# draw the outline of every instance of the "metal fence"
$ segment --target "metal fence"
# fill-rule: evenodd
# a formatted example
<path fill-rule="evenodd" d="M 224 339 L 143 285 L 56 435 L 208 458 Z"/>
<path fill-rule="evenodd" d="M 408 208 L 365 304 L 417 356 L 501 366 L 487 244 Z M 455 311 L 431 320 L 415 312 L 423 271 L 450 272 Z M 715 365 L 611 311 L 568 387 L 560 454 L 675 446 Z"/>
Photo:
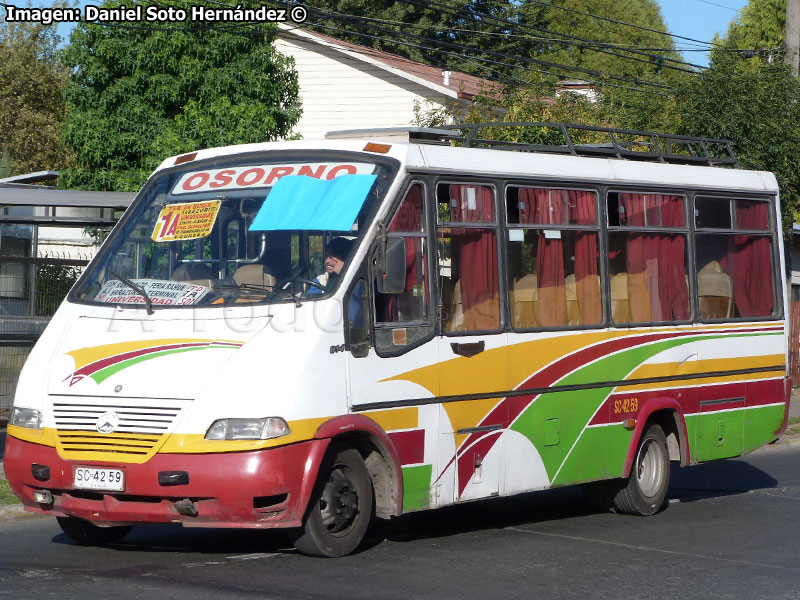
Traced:
<path fill-rule="evenodd" d="M 91 258 L 90 254 L 60 253 L 48 252 L 35 257 L 13 256 L 0 256 L 0 423 L 8 420 L 13 402 L 18 377 L 24 363 L 32 348 L 60 304 Z"/>

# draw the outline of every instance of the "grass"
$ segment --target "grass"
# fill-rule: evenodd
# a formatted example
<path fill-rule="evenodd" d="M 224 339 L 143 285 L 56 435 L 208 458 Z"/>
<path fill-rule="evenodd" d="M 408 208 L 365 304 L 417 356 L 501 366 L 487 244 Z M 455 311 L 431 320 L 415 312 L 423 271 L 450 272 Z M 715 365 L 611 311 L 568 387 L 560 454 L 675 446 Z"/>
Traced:
<path fill-rule="evenodd" d="M 8 483 L 5 479 L 0 478 L 0 505 L 5 505 L 18 504 L 19 500 L 12 492 Z"/>

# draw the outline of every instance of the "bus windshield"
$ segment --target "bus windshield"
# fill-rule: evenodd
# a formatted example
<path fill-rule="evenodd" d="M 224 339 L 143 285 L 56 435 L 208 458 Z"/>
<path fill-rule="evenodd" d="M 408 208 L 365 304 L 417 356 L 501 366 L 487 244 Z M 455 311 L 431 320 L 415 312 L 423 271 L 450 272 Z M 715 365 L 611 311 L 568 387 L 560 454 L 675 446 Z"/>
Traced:
<path fill-rule="evenodd" d="M 336 153 L 299 157 L 272 153 L 193 163 L 155 175 L 73 290 L 70 299 L 78 302 L 156 307 L 209 306 L 218 304 L 289 302 L 322 297 L 334 291 L 352 253 L 370 221 L 396 170 L 390 163 L 361 155 Z M 344 265 L 333 272 L 326 272 L 326 255 L 332 251 Z"/>

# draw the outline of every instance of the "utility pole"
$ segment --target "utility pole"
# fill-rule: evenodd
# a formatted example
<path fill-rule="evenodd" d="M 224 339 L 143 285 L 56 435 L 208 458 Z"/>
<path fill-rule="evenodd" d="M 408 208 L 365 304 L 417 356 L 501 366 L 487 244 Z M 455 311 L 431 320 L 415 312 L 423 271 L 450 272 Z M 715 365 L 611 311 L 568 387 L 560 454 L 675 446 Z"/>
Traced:
<path fill-rule="evenodd" d="M 798 67 L 800 60 L 800 0 L 787 0 L 785 34 L 785 40 L 786 52 L 785 61 L 790 66 L 793 76 L 798 77 Z"/>

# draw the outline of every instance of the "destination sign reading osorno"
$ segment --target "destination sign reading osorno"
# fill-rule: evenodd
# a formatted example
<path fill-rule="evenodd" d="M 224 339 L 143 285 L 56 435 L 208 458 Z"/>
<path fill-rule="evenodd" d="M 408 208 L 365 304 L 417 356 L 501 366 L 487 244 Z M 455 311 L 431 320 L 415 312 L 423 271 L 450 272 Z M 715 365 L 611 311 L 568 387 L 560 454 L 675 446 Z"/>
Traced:
<path fill-rule="evenodd" d="M 299 23 L 304 22 L 307 17 L 307 9 L 302 6 L 293 6 L 290 10 L 265 6 L 246 8 L 241 6 L 220 8 L 197 5 L 186 7 L 179 7 L 159 5 L 138 5 L 129 7 L 123 6 L 108 8 L 89 5 L 83 8 L 44 8 L 18 7 L 6 4 L 5 22 L 33 22 L 48 25 L 53 23 L 84 22 L 188 22 L 284 22 L 288 20 Z"/>

